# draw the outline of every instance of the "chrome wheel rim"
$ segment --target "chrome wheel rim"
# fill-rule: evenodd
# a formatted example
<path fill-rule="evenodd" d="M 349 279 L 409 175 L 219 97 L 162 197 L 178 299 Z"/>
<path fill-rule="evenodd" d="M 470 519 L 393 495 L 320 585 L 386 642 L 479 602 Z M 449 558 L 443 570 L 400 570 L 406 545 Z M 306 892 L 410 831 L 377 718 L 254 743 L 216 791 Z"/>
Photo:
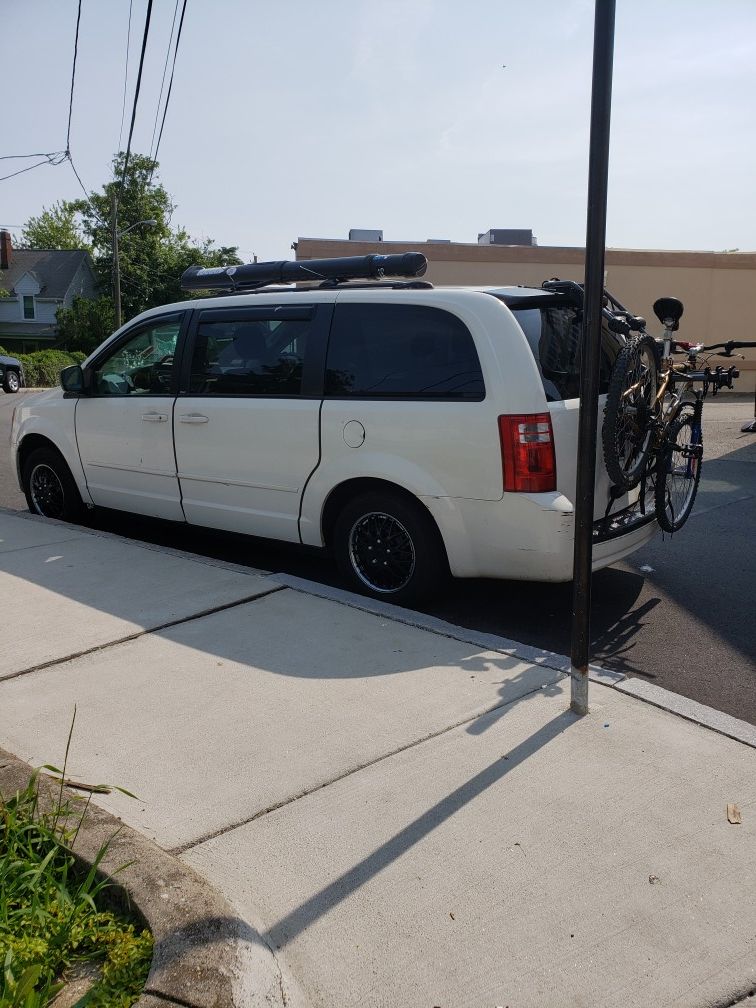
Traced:
<path fill-rule="evenodd" d="M 7 376 L 7 380 L 8 386 L 14 392 L 18 390 L 19 386 L 19 379 L 15 372 L 9 372 Z"/>
<path fill-rule="evenodd" d="M 416 562 L 414 545 L 408 531 L 394 516 L 381 512 L 370 512 L 357 520 L 352 527 L 349 537 L 349 557 L 353 569 L 361 581 L 372 591 L 387 594 L 398 592 L 408 584 L 414 573 Z"/>
<path fill-rule="evenodd" d="M 30 478 L 30 496 L 34 509 L 41 515 L 51 518 L 63 518 L 65 507 L 65 498 L 64 489 L 58 475 L 52 467 L 41 462 L 33 468 Z"/>

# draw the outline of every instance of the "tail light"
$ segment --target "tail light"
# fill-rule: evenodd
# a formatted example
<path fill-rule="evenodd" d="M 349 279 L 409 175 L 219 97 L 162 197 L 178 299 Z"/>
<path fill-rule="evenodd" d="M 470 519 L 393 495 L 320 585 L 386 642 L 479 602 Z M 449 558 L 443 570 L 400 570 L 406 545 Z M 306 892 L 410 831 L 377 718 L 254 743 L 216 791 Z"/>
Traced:
<path fill-rule="evenodd" d="M 528 492 L 543 492 L 556 490 L 556 461 L 551 416 L 547 413 L 521 415 L 506 415 L 498 417 L 503 469 L 503 491 Z"/>

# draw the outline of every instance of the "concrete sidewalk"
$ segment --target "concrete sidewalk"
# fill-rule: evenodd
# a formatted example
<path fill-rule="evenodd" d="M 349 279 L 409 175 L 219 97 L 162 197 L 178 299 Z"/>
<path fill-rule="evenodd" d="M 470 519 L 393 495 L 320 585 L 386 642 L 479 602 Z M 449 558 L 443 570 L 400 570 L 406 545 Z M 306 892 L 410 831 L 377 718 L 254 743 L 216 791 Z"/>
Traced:
<path fill-rule="evenodd" d="M 558 657 L 453 628 L 348 597 L 324 599 L 269 576 L 62 525 L 0 513 L 0 572 L 6 628 L 11 627 L 0 670 L 0 745 L 32 763 L 60 762 L 75 705 L 77 722 L 68 772 L 77 779 L 113 782 L 138 794 L 138 802 L 113 794 L 96 800 L 199 871 L 234 904 L 269 951 L 251 961 L 238 1004 L 323 1008 L 434 1006 L 725 1006 L 747 996 L 756 985 L 756 749 L 606 685 L 592 684 L 592 714 L 580 720 L 568 712 L 569 685 Z M 727 803 L 741 806 L 742 825 L 727 822 Z M 725 731 L 738 736 L 738 723 L 730 718 Z"/>

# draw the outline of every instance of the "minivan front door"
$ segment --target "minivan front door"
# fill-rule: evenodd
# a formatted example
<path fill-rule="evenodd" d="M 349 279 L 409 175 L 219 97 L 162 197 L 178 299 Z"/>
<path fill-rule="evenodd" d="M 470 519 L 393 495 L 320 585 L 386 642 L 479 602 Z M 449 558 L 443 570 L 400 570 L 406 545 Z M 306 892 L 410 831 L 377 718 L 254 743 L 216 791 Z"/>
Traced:
<path fill-rule="evenodd" d="M 187 364 L 174 414 L 175 447 L 184 513 L 190 523 L 294 542 L 300 541 L 298 526 L 301 498 L 307 480 L 319 462 L 320 447 L 319 428 L 323 358 L 332 306 L 328 304 L 268 304 L 248 308 L 210 309 L 198 313 L 187 350 Z"/>
<path fill-rule="evenodd" d="M 183 520 L 173 445 L 172 424 L 176 385 L 173 365 L 185 313 L 175 313 L 140 324 L 93 363 L 91 393 L 78 399 L 75 412 L 76 435 L 81 460 L 92 500 L 97 505 L 173 520 Z"/>

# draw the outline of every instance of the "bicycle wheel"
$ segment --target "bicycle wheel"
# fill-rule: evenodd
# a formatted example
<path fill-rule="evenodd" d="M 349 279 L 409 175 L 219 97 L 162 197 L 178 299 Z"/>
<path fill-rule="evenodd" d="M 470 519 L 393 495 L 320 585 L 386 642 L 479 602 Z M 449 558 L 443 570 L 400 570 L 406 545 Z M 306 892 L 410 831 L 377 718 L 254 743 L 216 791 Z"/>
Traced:
<path fill-rule="evenodd" d="M 653 410 L 657 387 L 657 367 L 653 338 L 642 336 L 628 344 L 620 351 L 611 374 L 604 415 L 602 438 L 605 466 L 613 484 L 628 491 L 636 486 L 642 478 L 651 447 Z"/>
<path fill-rule="evenodd" d="M 657 520 L 662 529 L 671 533 L 682 527 L 691 513 L 700 480 L 702 460 L 702 435 L 700 423 L 696 421 L 693 413 L 686 412 L 670 425 L 657 463 L 658 469 L 655 490 L 655 508 Z"/>

